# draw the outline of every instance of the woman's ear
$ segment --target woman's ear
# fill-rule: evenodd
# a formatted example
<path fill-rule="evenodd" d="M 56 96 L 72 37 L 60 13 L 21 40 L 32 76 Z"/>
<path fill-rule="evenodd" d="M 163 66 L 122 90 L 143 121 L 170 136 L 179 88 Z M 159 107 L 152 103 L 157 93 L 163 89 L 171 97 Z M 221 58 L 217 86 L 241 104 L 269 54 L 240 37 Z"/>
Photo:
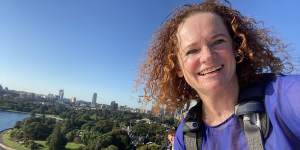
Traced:
<path fill-rule="evenodd" d="M 180 59 L 178 55 L 177 56 L 177 61 L 175 62 L 176 64 L 176 72 L 178 77 L 182 78 L 183 76 L 183 72 L 181 68 L 182 68 L 180 65 L 179 60 L 180 62 L 179 58 Z"/>
<path fill-rule="evenodd" d="M 183 77 L 183 73 L 181 69 L 178 69 L 177 72 L 177 76 L 181 78 Z"/>

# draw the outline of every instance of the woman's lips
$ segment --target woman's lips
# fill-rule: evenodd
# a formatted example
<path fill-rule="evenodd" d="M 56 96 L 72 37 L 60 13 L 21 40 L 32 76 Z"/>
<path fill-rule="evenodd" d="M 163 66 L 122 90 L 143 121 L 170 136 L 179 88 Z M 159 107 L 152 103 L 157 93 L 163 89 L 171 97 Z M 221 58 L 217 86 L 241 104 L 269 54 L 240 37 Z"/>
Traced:
<path fill-rule="evenodd" d="M 206 76 L 205 75 L 219 71 L 225 66 L 223 65 L 219 65 L 221 66 L 215 66 L 206 68 L 199 72 L 198 75 L 202 76 Z"/>

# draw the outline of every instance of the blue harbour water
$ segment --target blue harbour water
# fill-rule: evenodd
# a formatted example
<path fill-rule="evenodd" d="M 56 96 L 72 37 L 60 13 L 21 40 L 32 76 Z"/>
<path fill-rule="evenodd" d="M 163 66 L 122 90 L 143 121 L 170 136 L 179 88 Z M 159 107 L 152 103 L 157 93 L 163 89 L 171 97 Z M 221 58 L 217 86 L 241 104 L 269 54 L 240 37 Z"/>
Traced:
<path fill-rule="evenodd" d="M 1 111 L 0 109 L 0 131 L 10 128 L 14 127 L 15 123 L 18 121 L 20 121 L 24 119 L 25 118 L 29 117 L 31 115 L 27 114 L 14 112 Z"/>

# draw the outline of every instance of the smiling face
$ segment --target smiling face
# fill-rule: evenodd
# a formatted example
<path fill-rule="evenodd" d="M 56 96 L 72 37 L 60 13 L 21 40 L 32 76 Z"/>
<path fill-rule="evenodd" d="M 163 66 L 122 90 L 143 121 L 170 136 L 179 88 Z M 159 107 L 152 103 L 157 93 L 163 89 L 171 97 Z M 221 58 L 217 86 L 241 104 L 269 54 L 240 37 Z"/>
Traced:
<path fill-rule="evenodd" d="M 184 22 L 179 26 L 177 34 L 179 50 L 177 56 L 179 62 L 180 68 L 177 74 L 181 77 L 183 76 L 188 84 L 197 91 L 200 97 L 207 96 L 210 94 L 214 94 L 219 91 L 229 87 L 229 88 L 237 82 L 236 69 L 236 62 L 234 56 L 233 48 L 232 44 L 232 40 L 221 18 L 217 15 L 212 13 L 206 12 L 199 12 L 194 14 L 193 14 L 184 20 Z"/>

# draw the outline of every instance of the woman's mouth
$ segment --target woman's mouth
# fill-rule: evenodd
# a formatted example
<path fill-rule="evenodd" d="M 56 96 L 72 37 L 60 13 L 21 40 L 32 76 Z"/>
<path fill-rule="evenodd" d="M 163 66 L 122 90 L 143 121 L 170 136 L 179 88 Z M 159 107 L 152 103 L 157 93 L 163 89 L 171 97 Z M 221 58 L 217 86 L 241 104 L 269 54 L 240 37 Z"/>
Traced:
<path fill-rule="evenodd" d="M 199 72 L 198 75 L 203 76 L 213 73 L 220 71 L 224 66 L 225 65 L 221 65 L 219 66 L 215 66 L 206 68 Z"/>

